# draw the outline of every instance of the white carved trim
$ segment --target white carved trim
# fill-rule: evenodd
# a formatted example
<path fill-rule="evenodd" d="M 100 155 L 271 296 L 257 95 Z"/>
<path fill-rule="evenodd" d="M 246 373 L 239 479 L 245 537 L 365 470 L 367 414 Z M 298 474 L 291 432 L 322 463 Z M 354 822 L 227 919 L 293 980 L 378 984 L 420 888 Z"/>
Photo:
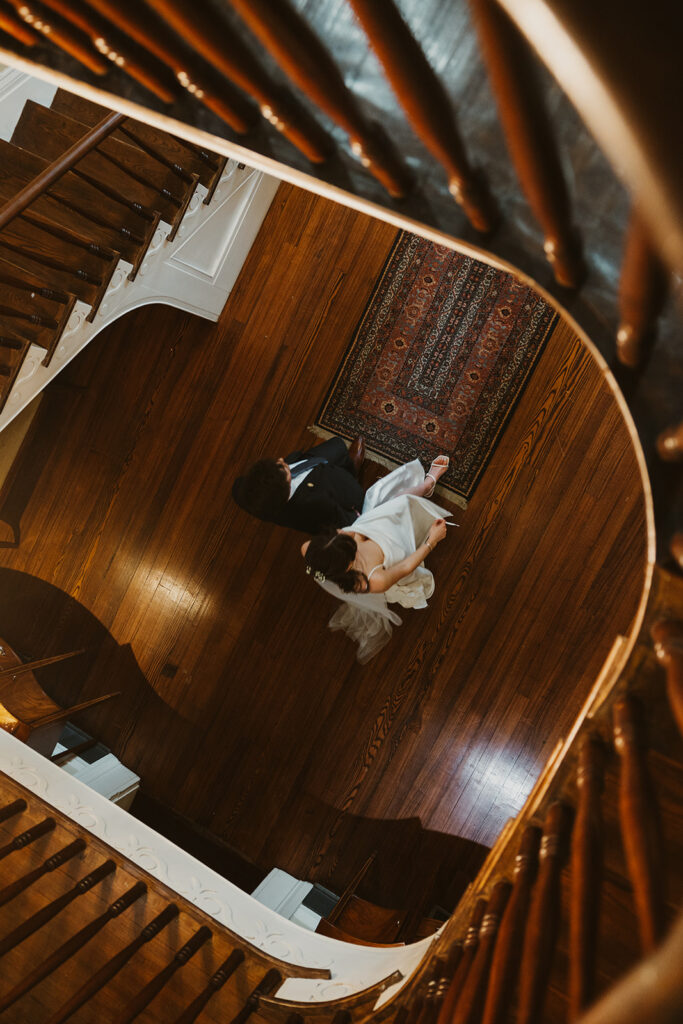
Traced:
<path fill-rule="evenodd" d="M 277 994 L 284 999 L 317 1002 L 341 998 L 376 984 L 397 969 L 404 979 L 381 994 L 378 1005 L 392 997 L 418 966 L 432 942 L 431 938 L 404 947 L 378 948 L 343 943 L 309 931 L 277 914 L 102 796 L 5 731 L 0 730 L 0 770 L 86 829 L 219 922 L 227 926 L 267 954 L 293 964 L 329 968 L 332 979 L 287 979 Z"/>
<path fill-rule="evenodd" d="M 20 117 L 26 101 L 30 99 L 49 106 L 57 89 L 57 85 L 28 75 L 23 72 L 12 67 L 8 67 L 0 70 L 0 138 L 8 142 Z"/>

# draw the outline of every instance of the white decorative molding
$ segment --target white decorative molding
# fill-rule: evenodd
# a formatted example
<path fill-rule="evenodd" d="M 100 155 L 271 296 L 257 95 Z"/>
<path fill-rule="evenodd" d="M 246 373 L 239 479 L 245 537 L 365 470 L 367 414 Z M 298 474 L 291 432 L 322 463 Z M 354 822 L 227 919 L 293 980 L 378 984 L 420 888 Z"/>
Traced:
<path fill-rule="evenodd" d="M 17 69 L 10 67 L 0 69 L 0 140 L 9 141 L 27 100 L 31 100 L 49 106 L 57 89 L 57 85 L 33 77 Z"/>
<path fill-rule="evenodd" d="M 269 955 L 299 966 L 329 968 L 331 979 L 287 979 L 278 991 L 278 997 L 299 1001 L 318 1002 L 341 998 L 372 986 L 396 971 L 402 972 L 402 980 L 381 994 L 378 1005 L 394 995 L 419 965 L 433 940 L 429 938 L 404 947 L 377 948 L 342 942 L 311 932 L 271 910 L 190 855 L 5 731 L 0 729 L 0 770 L 202 910 Z"/>

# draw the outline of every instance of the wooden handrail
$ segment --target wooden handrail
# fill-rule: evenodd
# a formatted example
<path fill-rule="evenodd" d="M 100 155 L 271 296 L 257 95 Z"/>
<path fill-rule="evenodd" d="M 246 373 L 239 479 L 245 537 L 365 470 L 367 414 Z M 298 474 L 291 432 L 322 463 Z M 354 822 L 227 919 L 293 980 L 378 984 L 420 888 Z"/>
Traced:
<path fill-rule="evenodd" d="M 55 181 L 77 164 L 80 159 L 94 148 L 125 120 L 125 115 L 117 112 L 112 112 L 46 168 L 12 198 L 0 208 L 0 230 L 21 213 L 39 196 L 45 192 Z"/>

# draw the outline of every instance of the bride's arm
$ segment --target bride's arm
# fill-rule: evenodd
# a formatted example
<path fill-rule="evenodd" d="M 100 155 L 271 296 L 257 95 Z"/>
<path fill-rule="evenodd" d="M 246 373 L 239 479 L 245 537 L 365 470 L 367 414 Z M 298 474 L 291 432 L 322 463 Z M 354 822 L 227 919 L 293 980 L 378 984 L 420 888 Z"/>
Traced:
<path fill-rule="evenodd" d="M 432 549 L 425 541 L 415 552 L 395 564 L 388 569 L 379 569 L 374 572 L 369 582 L 369 593 L 382 593 L 386 591 L 401 579 L 411 574 L 424 560 Z"/>
<path fill-rule="evenodd" d="M 403 578 L 411 574 L 424 560 L 434 548 L 446 535 L 446 527 L 444 519 L 437 519 L 431 527 L 426 541 L 419 545 L 416 551 L 395 564 L 388 569 L 379 569 L 373 573 L 369 581 L 369 593 L 383 593 Z"/>

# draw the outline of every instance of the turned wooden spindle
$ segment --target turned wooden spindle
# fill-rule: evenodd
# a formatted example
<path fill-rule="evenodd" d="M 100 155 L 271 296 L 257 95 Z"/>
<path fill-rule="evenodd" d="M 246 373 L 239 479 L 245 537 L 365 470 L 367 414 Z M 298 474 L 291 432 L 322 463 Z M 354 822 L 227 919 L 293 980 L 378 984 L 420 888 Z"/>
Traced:
<path fill-rule="evenodd" d="M 585 736 L 580 747 L 576 779 L 579 796 L 576 817 L 572 833 L 570 868 L 571 882 L 569 916 L 570 931 L 569 990 L 569 1006 L 568 1017 L 570 1021 L 576 1020 L 594 999 L 598 927 L 602 870 L 602 815 L 601 800 L 604 770 L 604 749 L 599 741 L 590 736 Z"/>
<path fill-rule="evenodd" d="M 38 36 L 17 16 L 6 10 L 0 10 L 0 29 L 17 41 L 23 45 L 30 47 L 34 47 L 38 40 Z"/>
<path fill-rule="evenodd" d="M 177 971 L 179 971 L 212 936 L 211 930 L 206 926 L 202 926 L 194 934 L 177 952 L 170 963 L 151 980 L 126 1007 L 117 1019 L 119 1024 L 130 1024 L 161 991 Z"/>
<path fill-rule="evenodd" d="M 616 337 L 616 350 L 618 359 L 624 365 L 634 369 L 641 363 L 645 353 L 646 343 L 652 333 L 655 322 L 666 296 L 667 273 L 656 251 L 650 241 L 649 234 L 638 215 L 633 213 L 627 232 L 621 271 L 619 293 L 619 325 Z"/>
<path fill-rule="evenodd" d="M 297 86 L 322 110 L 340 125 L 349 136 L 353 152 L 394 198 L 402 198 L 412 185 L 412 175 L 381 126 L 369 120 L 355 96 L 347 87 L 339 68 L 313 31 L 287 0 L 230 0 L 232 5 L 263 45 Z"/>
<path fill-rule="evenodd" d="M 619 808 L 622 840 L 633 892 L 642 949 L 645 953 L 653 950 L 663 934 L 665 921 L 663 893 L 662 889 L 664 877 L 663 848 L 657 803 L 649 777 L 644 740 L 638 724 L 643 715 L 642 707 L 630 696 L 618 699 L 614 707 L 614 743 L 621 762 L 619 793 Z"/>
<path fill-rule="evenodd" d="M 668 701 L 679 730 L 683 737 L 683 622 L 675 620 L 661 620 L 652 625 L 651 632 L 655 653 L 659 662 L 664 666 L 666 672 Z"/>
<path fill-rule="evenodd" d="M 41 0 L 42 3 L 71 24 L 89 38 L 96 51 L 114 65 L 124 71 L 165 103 L 172 103 L 176 98 L 177 86 L 167 68 L 147 53 L 132 53 L 130 44 L 116 33 L 112 33 L 110 25 L 89 8 L 95 6 L 92 0 L 88 0 L 89 7 L 82 3 L 76 4 L 71 0 Z"/>
<path fill-rule="evenodd" d="M 6 805 L 0 809 L 0 822 L 4 822 L 19 813 L 26 810 L 27 806 L 26 802 L 23 798 L 19 798 Z"/>
<path fill-rule="evenodd" d="M 566 287 L 577 287 L 585 273 L 579 242 L 571 221 L 570 199 L 549 118 L 542 100 L 531 51 L 526 41 L 508 16 L 495 0 L 470 0 L 470 5 L 511 159 L 528 203 L 545 236 L 544 251 L 558 283 Z"/>
<path fill-rule="evenodd" d="M 496 883 L 492 890 L 487 909 L 479 930 L 479 941 L 473 961 L 465 982 L 460 992 L 452 1019 L 453 1024 L 474 1024 L 480 1020 L 491 963 L 502 916 L 506 907 L 512 887 L 509 882 L 503 880 Z"/>
<path fill-rule="evenodd" d="M 487 900 L 479 898 L 475 906 L 462 946 L 462 952 L 441 1005 L 438 1018 L 438 1024 L 451 1024 L 458 997 L 467 978 L 479 943 L 479 932 L 487 907 Z"/>
<path fill-rule="evenodd" d="M 436 957 L 429 972 L 427 985 L 419 987 L 413 998 L 403 1024 L 436 1024 L 440 1009 L 462 955 L 462 947 L 461 943 L 454 943 L 450 949 L 447 956 Z"/>
<path fill-rule="evenodd" d="M 42 864 L 0 890 L 0 906 L 10 901 L 46 874 L 55 870 L 70 859 L 84 850 L 86 845 L 83 839 L 77 839 L 45 860 Z"/>
<path fill-rule="evenodd" d="M 661 460 L 671 462 L 678 462 L 683 461 L 683 422 L 667 429 L 659 434 L 656 441 L 657 452 Z"/>
<path fill-rule="evenodd" d="M 147 892 L 146 883 L 139 881 L 109 906 L 105 912 L 101 914 L 73 935 L 23 978 L 8 992 L 0 998 L 0 1014 L 73 956 L 103 928 L 108 922 L 121 914 Z"/>
<path fill-rule="evenodd" d="M 22 922 L 0 941 L 0 958 L 35 932 L 44 926 L 72 902 L 84 895 L 107 876 L 116 870 L 116 865 L 114 861 L 108 860 L 85 876 L 69 890 L 46 905 Z"/>
<path fill-rule="evenodd" d="M 373 0 L 349 0 L 414 130 L 447 171 L 450 191 L 476 230 L 489 233 L 497 222 L 498 212 L 483 174 L 471 166 L 459 131 L 455 114 L 447 93 L 395 4 L 393 0 L 384 0 L 380 5 Z"/>
<path fill-rule="evenodd" d="M 175 1019 L 174 1024 L 193 1024 L 211 998 L 229 979 L 245 959 L 243 951 L 239 949 L 235 949 L 212 976 L 204 988 L 184 1011 Z"/>
<path fill-rule="evenodd" d="M 669 550 L 672 557 L 675 561 L 679 569 L 683 572 L 683 531 L 677 531 L 671 538 L 669 544 Z"/>
<path fill-rule="evenodd" d="M 205 63 L 192 55 L 162 18 L 135 0 L 88 0 L 88 3 L 120 30 L 170 68 L 181 86 L 191 95 L 213 111 L 238 133 L 244 133 L 254 126 L 258 118 L 258 112 L 255 106 L 224 77 L 218 78 Z"/>
<path fill-rule="evenodd" d="M 571 813 L 568 807 L 560 803 L 554 803 L 547 812 L 539 853 L 539 869 L 532 895 L 528 921 L 524 940 L 520 973 L 520 985 L 517 1022 L 521 1024 L 540 1024 L 543 1019 L 543 1007 L 550 977 L 559 927 L 561 903 L 560 877 L 563 864 L 566 859 L 568 840 L 571 829 Z"/>
<path fill-rule="evenodd" d="M 269 994 L 279 987 L 282 981 L 282 976 L 277 969 L 271 968 L 263 977 L 259 983 L 251 992 L 242 1008 L 232 1020 L 230 1024 L 245 1024 L 251 1015 L 257 1010 L 260 998 Z M 343 1020 L 338 1024 L 349 1024 Z"/>
<path fill-rule="evenodd" d="M 257 101 L 263 116 L 313 163 L 322 163 L 334 152 L 334 144 L 331 138 L 289 92 L 271 80 L 252 53 L 228 26 L 221 22 L 212 11 L 189 0 L 147 0 L 150 6 L 211 65 Z"/>
<path fill-rule="evenodd" d="M 500 926 L 492 960 L 482 1020 L 482 1024 L 502 1024 L 509 1012 L 511 997 L 516 985 L 530 900 L 538 863 L 538 851 L 542 831 L 534 826 L 528 826 L 524 831 L 514 866 L 513 887 Z"/>
<path fill-rule="evenodd" d="M 135 939 L 116 954 L 87 980 L 49 1019 L 47 1024 L 61 1024 L 72 1016 L 76 1011 L 93 997 L 116 975 L 144 944 L 155 938 L 180 913 L 176 904 L 169 904 L 139 932 Z"/>
<path fill-rule="evenodd" d="M 0 848 L 0 861 L 12 853 L 24 848 L 55 828 L 56 823 L 54 818 L 48 817 L 40 822 L 21 833 Z"/>
<path fill-rule="evenodd" d="M 93 73 L 101 76 L 107 72 L 109 66 L 92 47 L 88 38 L 72 27 L 67 22 L 51 13 L 47 14 L 27 0 L 7 0 L 15 10 L 18 16 L 28 25 L 78 61 Z"/>

